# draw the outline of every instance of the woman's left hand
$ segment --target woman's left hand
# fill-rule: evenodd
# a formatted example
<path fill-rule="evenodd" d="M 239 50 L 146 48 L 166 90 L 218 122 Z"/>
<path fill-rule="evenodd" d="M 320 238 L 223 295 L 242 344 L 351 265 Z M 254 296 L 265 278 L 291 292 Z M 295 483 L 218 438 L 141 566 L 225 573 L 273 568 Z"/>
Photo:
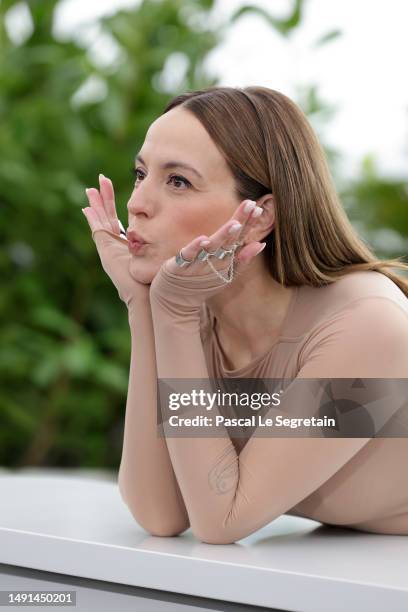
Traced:
<path fill-rule="evenodd" d="M 218 277 L 206 261 L 194 260 L 203 248 L 212 254 L 221 247 L 228 250 L 235 244 L 243 245 L 251 228 L 255 225 L 260 213 L 255 211 L 263 211 L 260 207 L 255 206 L 248 210 L 244 210 L 251 200 L 244 200 L 238 207 L 231 218 L 210 236 L 200 235 L 181 248 L 183 258 L 193 262 L 184 266 L 178 266 L 175 256 L 165 261 L 151 283 L 150 290 L 150 296 L 152 305 L 157 302 L 175 314 L 178 310 L 181 314 L 199 308 L 206 299 L 219 292 L 229 284 Z M 240 274 L 257 254 L 261 252 L 265 244 L 257 241 L 252 241 L 236 249 L 234 260 L 234 277 Z M 227 254 L 222 260 L 211 255 L 210 260 L 214 267 L 225 279 L 231 262 L 231 255 Z M 239 224 L 235 232 L 229 233 L 230 228 Z M 202 241 L 210 241 L 202 247 Z"/>

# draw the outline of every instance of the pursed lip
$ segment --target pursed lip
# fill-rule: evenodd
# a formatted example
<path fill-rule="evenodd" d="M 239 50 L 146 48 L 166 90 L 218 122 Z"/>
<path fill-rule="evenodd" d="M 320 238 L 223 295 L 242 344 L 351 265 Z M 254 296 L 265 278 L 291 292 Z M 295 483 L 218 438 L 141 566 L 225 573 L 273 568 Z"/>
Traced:
<path fill-rule="evenodd" d="M 142 236 L 138 234 L 133 230 L 129 230 L 127 233 L 127 237 L 129 242 L 133 245 L 139 245 L 148 244 L 148 243 Z"/>
<path fill-rule="evenodd" d="M 128 241 L 128 249 L 130 253 L 134 254 L 138 254 L 139 252 L 144 250 L 144 248 L 148 246 L 148 243 L 143 243 L 143 244 L 136 242 L 131 243 L 133 242 Z"/>

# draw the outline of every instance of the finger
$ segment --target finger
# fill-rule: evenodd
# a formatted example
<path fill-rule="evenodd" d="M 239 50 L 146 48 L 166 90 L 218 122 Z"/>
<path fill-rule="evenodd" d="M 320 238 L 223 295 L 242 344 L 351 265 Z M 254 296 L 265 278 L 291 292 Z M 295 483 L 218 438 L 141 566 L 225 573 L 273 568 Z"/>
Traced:
<path fill-rule="evenodd" d="M 115 204 L 115 201 L 113 185 L 110 179 L 109 179 L 102 174 L 99 174 L 99 180 L 101 197 L 104 205 L 105 210 L 113 231 L 119 234 L 120 232 L 120 226 Z"/>
<path fill-rule="evenodd" d="M 256 220 L 262 213 L 262 208 L 256 206 L 255 201 L 249 200 L 244 200 L 239 206 L 230 220 L 222 226 L 213 234 L 210 237 L 211 242 L 208 248 L 213 250 L 222 246 L 228 247 L 237 243 L 242 244 L 251 227 L 255 224 Z"/>
<path fill-rule="evenodd" d="M 231 221 L 235 221 L 240 223 L 245 227 L 251 219 L 255 216 L 260 215 L 262 210 L 261 207 L 257 206 L 255 200 L 246 199 L 242 201 L 235 211 L 230 220 Z"/>
<path fill-rule="evenodd" d="M 261 207 L 257 206 L 255 201 L 250 200 L 246 200 L 237 208 L 237 220 L 242 223 L 242 229 L 236 236 L 236 242 L 243 244 L 245 239 L 254 225 L 256 225 L 257 221 L 264 211 Z"/>
<path fill-rule="evenodd" d="M 240 273 L 240 268 L 246 265 L 260 253 L 264 250 L 266 244 L 265 242 L 259 243 L 261 242 L 252 242 L 244 246 L 236 257 L 236 261 L 239 267 L 237 269 L 237 273 Z"/>
<path fill-rule="evenodd" d="M 90 206 L 95 213 L 99 219 L 104 228 L 112 230 L 111 225 L 108 218 L 104 208 L 103 202 L 101 196 L 99 192 L 96 188 L 87 188 L 86 192 Z"/>
<path fill-rule="evenodd" d="M 242 225 L 236 221 L 230 221 L 225 224 L 215 233 L 208 237 L 198 237 L 188 245 L 182 249 L 182 254 L 184 258 L 191 261 L 196 259 L 197 256 L 203 249 L 208 252 L 214 254 L 220 246 L 223 246 L 226 250 L 236 244 L 236 236 L 242 228 Z M 212 260 L 215 265 L 216 261 L 225 266 L 225 263 L 222 258 Z M 201 257 L 199 261 L 198 259 L 193 263 L 202 263 Z"/>
<path fill-rule="evenodd" d="M 236 263 L 242 267 L 260 252 L 263 248 L 259 242 L 251 242 L 244 245 L 245 240 L 251 228 L 256 224 L 257 220 L 263 212 L 263 208 L 256 206 L 254 201 L 248 200 L 244 200 L 235 212 L 231 220 L 226 223 L 216 232 L 209 237 L 209 243 L 202 248 L 210 252 L 214 252 L 221 247 L 228 251 L 234 247 Z"/>
<path fill-rule="evenodd" d="M 185 246 L 180 249 L 181 255 L 182 253 L 183 258 L 189 261 L 193 261 L 202 249 L 201 243 L 204 241 L 208 241 L 209 239 L 206 235 L 202 235 L 193 240 L 189 244 Z"/>
<path fill-rule="evenodd" d="M 225 224 L 218 230 L 213 234 L 209 236 L 208 240 L 208 244 L 204 246 L 205 250 L 212 252 L 217 250 L 221 246 L 228 248 L 233 245 L 237 243 L 237 235 L 241 232 L 243 227 L 242 224 L 235 220 L 230 220 Z"/>
<path fill-rule="evenodd" d="M 105 228 L 101 222 L 97 213 L 94 208 L 88 207 L 87 207 L 82 209 L 82 211 L 86 218 L 90 227 L 92 233 L 97 230 L 101 229 L 105 229 Z"/>
<path fill-rule="evenodd" d="M 233 219 L 243 224 L 250 218 L 251 214 L 256 207 L 256 200 L 245 199 L 247 200 L 243 200 L 234 212 L 232 219 Z"/>
<path fill-rule="evenodd" d="M 215 251 L 221 246 L 228 248 L 238 243 L 242 244 L 244 238 L 249 230 L 255 223 L 257 219 L 264 210 L 257 206 L 255 202 L 250 200 L 244 200 L 235 211 L 233 217 L 210 236 L 200 236 L 196 238 L 187 245 L 183 247 L 180 251 L 184 259 L 195 263 L 195 259 L 202 249 L 210 252 Z M 240 246 L 235 252 L 241 256 L 237 260 L 242 264 L 247 262 L 259 252 L 260 242 L 255 242 L 243 247 L 239 252 Z"/>

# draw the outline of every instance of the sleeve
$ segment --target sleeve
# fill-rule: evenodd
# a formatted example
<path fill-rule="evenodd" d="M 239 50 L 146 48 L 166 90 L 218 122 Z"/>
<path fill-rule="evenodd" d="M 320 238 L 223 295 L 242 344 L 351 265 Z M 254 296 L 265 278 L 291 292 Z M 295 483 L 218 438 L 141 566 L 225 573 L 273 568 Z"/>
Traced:
<path fill-rule="evenodd" d="M 170 459 L 165 439 L 157 436 L 156 404 L 157 400 L 157 378 L 154 335 L 149 302 L 132 302 L 128 315 L 131 333 L 131 356 L 122 453 L 118 479 L 119 488 L 122 498 L 138 523 L 151 535 L 162 536 L 176 536 L 190 527 L 188 515 Z"/>
<path fill-rule="evenodd" d="M 222 437 L 214 431 L 214 437 L 166 437 L 170 456 L 188 512 L 193 533 L 201 541 L 214 544 L 232 543 L 246 537 L 286 512 L 318 488 L 330 478 L 368 443 L 371 438 L 288 438 L 252 436 L 238 456 L 226 432 Z M 408 377 L 408 328 L 407 313 L 391 300 L 379 298 L 361 299 L 314 330 L 300 359 L 298 373 L 291 385 L 304 378 Z M 154 321 L 158 375 L 173 378 L 193 377 L 207 380 L 208 375 L 197 326 L 193 319 L 177 320 L 171 325 L 169 311 L 154 303 L 152 309 Z"/>
<path fill-rule="evenodd" d="M 172 466 L 165 440 L 157 436 L 156 409 L 157 376 L 154 338 L 148 288 L 135 281 L 131 276 L 129 270 L 130 257 L 126 240 L 111 231 L 97 229 L 92 234 L 104 269 L 117 289 L 120 299 L 127 304 L 131 338 L 131 356 L 122 453 L 118 477 L 119 492 L 136 521 L 150 534 L 160 536 L 175 536 L 189 527 L 188 516 Z"/>

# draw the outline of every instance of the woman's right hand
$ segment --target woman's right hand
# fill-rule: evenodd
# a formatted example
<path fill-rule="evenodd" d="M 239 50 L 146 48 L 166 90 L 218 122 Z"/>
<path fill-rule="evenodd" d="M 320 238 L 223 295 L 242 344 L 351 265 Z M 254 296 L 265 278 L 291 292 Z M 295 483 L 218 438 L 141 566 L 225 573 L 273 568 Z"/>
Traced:
<path fill-rule="evenodd" d="M 128 249 L 128 241 L 120 232 L 120 227 L 116 210 L 113 186 L 111 180 L 99 174 L 100 191 L 95 188 L 88 188 L 86 192 L 90 206 L 82 209 L 88 221 L 92 234 L 103 268 L 112 281 L 118 292 L 120 299 L 125 302 L 128 307 L 135 298 L 147 297 L 149 293 L 149 286 L 139 282 L 130 275 L 129 268 L 132 256 Z"/>

